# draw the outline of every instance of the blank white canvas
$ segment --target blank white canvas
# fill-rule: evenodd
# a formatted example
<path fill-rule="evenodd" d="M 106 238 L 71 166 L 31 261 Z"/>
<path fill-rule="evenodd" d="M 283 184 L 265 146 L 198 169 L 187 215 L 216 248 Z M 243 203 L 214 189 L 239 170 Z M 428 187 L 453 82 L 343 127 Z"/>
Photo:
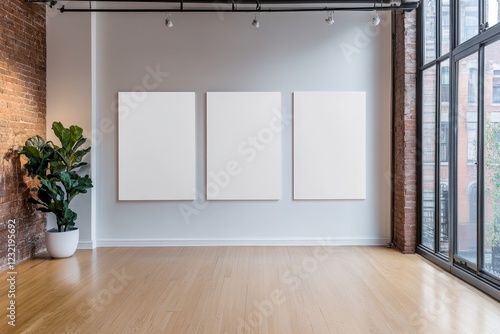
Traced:
<path fill-rule="evenodd" d="M 207 186 L 206 191 L 208 200 L 278 200 L 281 195 L 281 94 L 274 92 L 232 92 L 230 93 L 207 93 Z"/>
<path fill-rule="evenodd" d="M 366 199 L 366 96 L 365 92 L 294 92 L 294 199 L 300 200 Z"/>
<path fill-rule="evenodd" d="M 119 92 L 119 200 L 195 200 L 195 93 L 153 92 L 140 93 L 128 92 Z"/>

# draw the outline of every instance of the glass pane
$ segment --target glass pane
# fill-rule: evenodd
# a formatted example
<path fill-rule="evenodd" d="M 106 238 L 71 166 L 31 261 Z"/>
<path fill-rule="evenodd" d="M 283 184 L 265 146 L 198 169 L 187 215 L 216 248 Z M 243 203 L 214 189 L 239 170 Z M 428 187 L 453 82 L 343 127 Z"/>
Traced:
<path fill-rule="evenodd" d="M 484 161 L 485 165 L 484 172 L 485 205 L 484 214 L 485 227 L 484 248 L 484 269 L 500 278 L 500 106 L 495 103 L 494 93 L 496 95 L 495 86 L 500 67 L 500 41 L 490 45 L 485 48 L 485 65 L 484 82 L 485 86 L 484 111 Z"/>
<path fill-rule="evenodd" d="M 457 240 L 457 245 L 458 255 L 462 258 L 474 264 L 477 262 L 477 146 L 477 104 L 470 104 L 470 98 L 471 94 L 470 90 L 477 86 L 478 78 L 477 73 L 478 57 L 477 53 L 459 61 L 458 76 L 458 127 L 457 186 L 457 209 L 458 213 Z"/>
<path fill-rule="evenodd" d="M 479 0 L 459 0 L 459 42 L 462 43 L 477 35 L 479 32 Z"/>
<path fill-rule="evenodd" d="M 477 67 L 470 67 L 469 70 L 468 83 L 468 87 L 467 102 L 471 104 L 477 104 L 478 94 L 478 81 L 477 79 L 478 75 L 478 71 Z"/>
<path fill-rule="evenodd" d="M 448 257 L 449 243 L 450 216 L 449 197 L 449 171 L 450 145 L 449 138 L 450 134 L 449 117 L 449 99 L 450 93 L 449 60 L 441 62 L 441 83 L 440 92 L 441 96 L 440 109 L 440 141 L 439 145 L 440 149 L 440 205 L 440 219 L 439 223 L 440 229 L 439 252 Z"/>
<path fill-rule="evenodd" d="M 450 0 L 442 0 L 441 3 L 441 55 L 447 54 L 450 50 Z"/>
<path fill-rule="evenodd" d="M 499 22 L 500 12 L 499 1 L 497 0 L 485 0 L 485 11 L 486 23 L 487 21 L 490 27 L 498 23 Z"/>
<path fill-rule="evenodd" d="M 428 63 L 436 58 L 436 0 L 425 0 L 424 5 L 424 24 L 425 28 L 424 37 L 424 63 Z"/>
<path fill-rule="evenodd" d="M 422 158 L 423 162 L 422 171 L 422 179 L 423 183 L 422 196 L 422 244 L 434 250 L 435 226 L 435 172 L 436 164 L 435 160 L 436 144 L 436 67 L 434 66 L 423 72 L 422 107 Z"/>
<path fill-rule="evenodd" d="M 500 69 L 496 69 L 492 71 L 492 81 L 491 85 L 492 89 L 492 98 L 491 96 L 492 103 L 496 104 L 500 104 Z M 495 66 L 500 66 L 498 65 L 497 65 Z"/>

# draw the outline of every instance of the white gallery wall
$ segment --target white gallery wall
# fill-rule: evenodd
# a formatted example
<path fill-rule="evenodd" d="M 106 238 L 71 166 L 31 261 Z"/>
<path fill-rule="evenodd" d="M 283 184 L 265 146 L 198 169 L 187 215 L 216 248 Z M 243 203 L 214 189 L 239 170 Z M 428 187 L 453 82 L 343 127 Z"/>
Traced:
<path fill-rule="evenodd" d="M 84 14 L 76 16 L 64 15 L 54 10 L 48 10 L 47 15 L 47 114 L 46 120 L 48 140 L 58 141 L 51 128 L 54 121 L 60 121 L 67 127 L 74 124 L 83 128 L 85 137 L 92 138 L 92 47 L 91 29 L 92 25 L 91 14 Z M 77 225 L 80 229 L 80 248 L 92 248 L 92 198 L 93 190 L 74 199 L 71 204 L 72 209 L 78 214 Z M 47 217 L 49 226 L 56 226 L 56 220 L 50 213 Z M 90 174 L 90 170 L 87 168 L 81 173 Z M 90 162 L 90 153 L 86 158 L 86 162 Z"/>
<path fill-rule="evenodd" d="M 333 243 L 359 245 L 387 243 L 390 237 L 390 180 L 391 125 L 390 112 L 391 90 L 391 32 L 389 15 L 383 15 L 382 26 L 375 29 L 369 25 L 371 13 L 335 13 L 335 25 L 325 25 L 325 13 L 264 14 L 260 16 L 261 29 L 251 27 L 252 14 L 185 13 L 172 15 L 174 28 L 166 29 L 164 13 L 96 14 L 93 28 L 89 14 L 59 14 L 48 20 L 48 119 L 79 124 L 90 134 L 95 155 L 93 161 L 96 205 L 92 207 L 89 198 L 84 198 L 88 205 L 79 206 L 77 212 L 87 219 L 77 222 L 82 229 L 94 229 L 95 235 L 84 233 L 82 243 L 97 242 L 97 246 L 308 244 L 327 239 Z M 128 116 L 118 112 L 118 92 L 136 92 L 128 102 L 132 105 L 141 101 L 144 92 L 195 92 L 196 96 L 196 201 L 119 201 L 118 183 L 119 160 L 118 127 L 120 117 Z M 207 92 L 281 92 L 282 123 L 281 140 L 281 192 L 274 201 L 206 201 L 207 172 L 206 131 Z M 293 93 L 312 91 L 366 92 L 366 199 L 348 200 L 293 200 Z M 161 140 L 156 149 L 136 149 L 133 154 L 144 163 L 155 160 L 154 154 L 163 154 Z M 61 68 L 60 54 L 68 52 L 73 60 Z M 81 104 L 70 98 L 67 91 L 80 92 Z M 73 26 L 75 20 L 89 20 L 85 27 Z M 164 172 L 159 168 L 155 177 L 160 181 Z M 93 76 L 88 57 L 96 70 Z M 84 47 L 84 52 L 76 52 L 75 47 Z"/>

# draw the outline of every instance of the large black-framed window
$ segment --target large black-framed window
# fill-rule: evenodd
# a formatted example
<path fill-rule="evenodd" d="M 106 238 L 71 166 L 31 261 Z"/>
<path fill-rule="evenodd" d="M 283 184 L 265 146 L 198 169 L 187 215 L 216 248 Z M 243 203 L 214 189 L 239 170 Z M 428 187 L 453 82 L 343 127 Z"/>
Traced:
<path fill-rule="evenodd" d="M 418 93 L 419 153 L 419 241 L 418 252 L 444 268 L 484 290 L 500 300 L 500 140 L 500 43 L 500 10 L 498 0 L 423 0 L 419 9 Z"/>

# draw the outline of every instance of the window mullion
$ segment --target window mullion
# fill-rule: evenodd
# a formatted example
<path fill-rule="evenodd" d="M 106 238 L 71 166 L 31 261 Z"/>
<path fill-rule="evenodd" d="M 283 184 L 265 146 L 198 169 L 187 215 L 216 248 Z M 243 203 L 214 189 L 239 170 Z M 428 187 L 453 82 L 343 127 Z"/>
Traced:
<path fill-rule="evenodd" d="M 440 58 L 442 49 L 441 48 L 441 1 L 443 0 L 436 0 L 436 9 L 435 16 L 436 14 L 435 23 L 435 31 L 436 41 L 435 45 L 436 51 L 436 59 Z"/>
<path fill-rule="evenodd" d="M 478 272 L 482 271 L 484 262 L 484 181 L 484 112 L 485 102 L 483 97 L 485 96 L 484 83 L 484 75 L 485 65 L 484 61 L 485 57 L 485 52 L 484 45 L 479 48 L 478 63 L 478 105 L 477 148 L 477 186 L 478 195 L 477 198 L 477 270 Z"/>
<path fill-rule="evenodd" d="M 458 133 L 458 93 L 458 70 L 459 62 L 454 56 L 450 59 L 451 79 L 451 96 L 450 96 L 452 103 L 450 110 L 450 159 L 449 163 L 450 181 L 449 185 L 450 191 L 450 235 L 451 237 L 449 249 L 449 259 L 450 263 L 454 263 L 454 257 L 457 252 L 457 239 L 458 235 L 456 226 L 457 222 L 457 198 L 458 200 L 457 191 L 457 163 L 456 158 L 458 154 L 458 147 L 457 143 Z"/>
<path fill-rule="evenodd" d="M 441 235 L 440 231 L 441 211 L 441 201 L 440 186 L 441 182 L 440 177 L 441 161 L 440 156 L 441 140 L 440 136 L 441 130 L 440 116 L 441 102 L 441 62 L 436 65 L 436 88 L 435 121 L 436 134 L 435 141 L 435 209 L 435 216 L 434 225 L 435 223 L 434 249 L 435 253 L 439 253 L 439 249 Z"/>
<path fill-rule="evenodd" d="M 479 25 L 478 29 L 480 34 L 483 32 L 479 27 L 485 23 L 486 21 L 485 11 L 486 5 L 485 7 L 484 2 L 488 0 L 480 0 L 479 1 L 479 15 L 478 19 Z"/>

